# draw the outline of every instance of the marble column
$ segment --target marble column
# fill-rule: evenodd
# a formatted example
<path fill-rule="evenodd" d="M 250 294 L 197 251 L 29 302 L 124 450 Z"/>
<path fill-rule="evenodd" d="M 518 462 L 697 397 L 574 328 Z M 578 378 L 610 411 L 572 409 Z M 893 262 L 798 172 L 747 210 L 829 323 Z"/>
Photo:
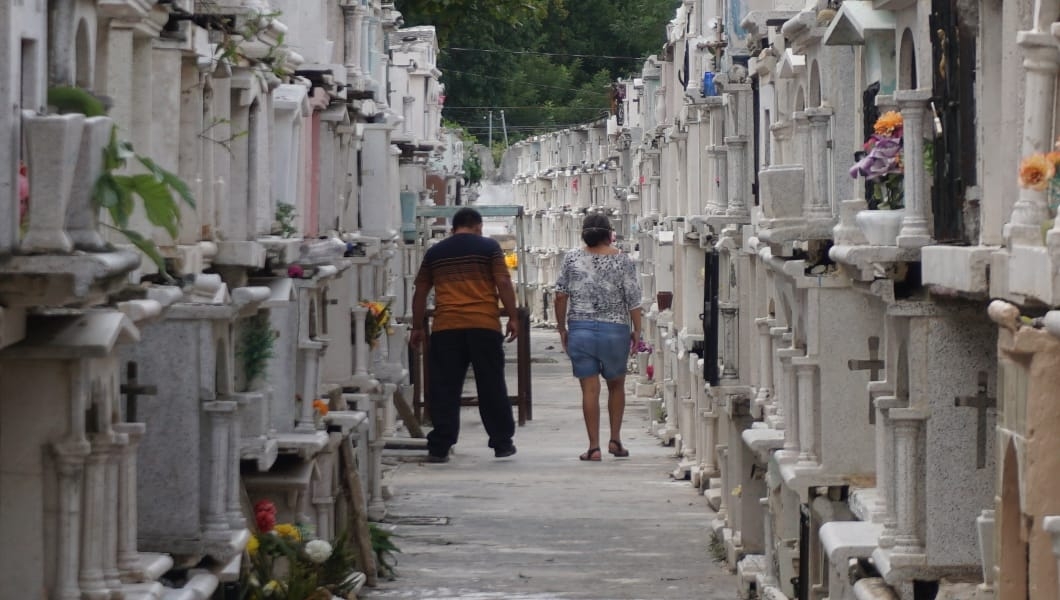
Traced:
<path fill-rule="evenodd" d="M 369 377 L 368 369 L 369 357 L 369 346 L 365 339 L 367 308 L 358 304 L 350 308 L 353 315 L 355 347 L 355 357 L 354 376 L 360 378 L 365 378 Z"/>
<path fill-rule="evenodd" d="M 777 351 L 781 364 L 782 373 L 780 387 L 785 419 L 783 450 L 778 454 L 778 458 L 796 458 L 799 453 L 799 439 L 798 435 L 800 424 L 797 397 L 797 386 L 795 372 L 792 362 L 793 358 L 804 353 L 797 348 L 789 347 Z"/>
<path fill-rule="evenodd" d="M 799 416 L 798 422 L 799 454 L 799 462 L 806 464 L 816 464 L 818 459 L 815 449 L 816 443 L 816 397 L 815 378 L 817 371 L 817 364 L 808 361 L 813 360 L 809 357 L 800 357 L 793 360 L 797 381 L 798 408 Z"/>
<path fill-rule="evenodd" d="M 1060 50 L 1054 37 L 1049 33 L 1038 31 L 1022 31 L 1017 34 L 1017 44 L 1023 50 L 1025 75 L 1023 139 L 1020 157 L 1052 150 L 1054 140 L 1052 136 L 1057 75 L 1060 70 Z M 1014 205 L 1009 223 L 1004 226 L 1004 237 L 1012 243 L 1037 246 L 1041 244 L 1040 226 L 1048 217 L 1048 192 L 1020 188 L 1018 198 Z"/>
<path fill-rule="evenodd" d="M 805 218 L 820 219 L 830 219 L 833 215 L 830 199 L 830 178 L 829 169 L 831 152 L 830 145 L 830 128 L 833 112 L 829 106 L 806 109 L 805 113 L 808 120 L 810 144 L 812 151 L 807 161 L 813 163 L 810 193 L 807 199 L 809 206 L 805 213 Z"/>
<path fill-rule="evenodd" d="M 727 185 L 727 148 L 723 145 L 709 145 L 705 150 L 713 165 L 711 172 L 713 181 L 707 181 L 710 191 L 708 195 L 707 210 L 708 214 L 726 214 L 728 210 Z"/>
<path fill-rule="evenodd" d="M 127 436 L 115 434 L 103 449 L 106 458 L 104 483 L 105 513 L 104 524 L 102 530 L 103 562 L 103 571 L 105 583 L 110 590 L 116 591 L 122 588 L 122 581 L 118 561 L 118 546 L 120 493 L 121 463 L 125 448 L 128 444 Z"/>
<path fill-rule="evenodd" d="M 106 585 L 103 571 L 104 535 L 102 530 L 105 522 L 106 502 L 106 469 L 108 457 L 103 447 L 107 442 L 104 434 L 94 434 L 91 443 L 91 451 L 85 459 L 84 478 L 83 513 L 81 536 L 80 572 L 78 578 L 83 598 L 90 600 L 109 600 L 109 591 Z"/>
<path fill-rule="evenodd" d="M 728 513 L 729 497 L 731 494 L 731 475 L 726 468 L 720 468 L 721 484 L 719 507 L 716 514 L 716 518 L 728 524 Z M 726 465 L 729 450 L 727 445 L 717 445 L 717 457 L 720 465 Z"/>
<path fill-rule="evenodd" d="M 242 395 L 238 395 L 235 402 L 236 408 L 230 421 L 228 457 L 230 473 L 232 473 L 231 482 L 237 482 L 239 478 L 242 443 L 242 421 L 241 414 L 247 409 L 248 399 Z M 245 529 L 246 521 L 243 513 L 241 501 L 241 485 L 227 485 L 226 509 L 229 526 L 234 530 Z"/>
<path fill-rule="evenodd" d="M 728 173 L 727 171 L 729 197 L 726 204 L 726 212 L 727 216 L 744 217 L 749 217 L 748 200 L 748 184 L 747 156 L 748 140 L 745 135 L 724 137 L 724 141 L 727 152 Z"/>
<path fill-rule="evenodd" d="M 918 530 L 918 519 L 923 491 L 918 464 L 919 445 L 923 425 L 928 416 L 927 410 L 916 408 L 892 408 L 889 414 L 894 425 L 895 447 L 895 512 L 897 517 L 894 547 L 891 554 L 916 555 L 923 554 L 924 550 Z"/>
<path fill-rule="evenodd" d="M 56 598 L 63 600 L 81 600 L 80 573 L 80 565 L 83 515 L 82 511 L 85 474 L 85 462 L 90 450 L 88 443 L 56 444 L 53 449 L 55 455 L 58 480 L 58 519 L 56 569 Z"/>
<path fill-rule="evenodd" d="M 142 579 L 141 562 L 137 547 L 138 519 L 137 487 L 138 447 L 146 431 L 146 425 L 142 423 L 119 423 L 114 426 L 115 430 L 125 435 L 128 442 L 122 449 L 119 465 L 119 475 L 117 559 L 122 581 L 129 583 L 137 582 Z"/>
<path fill-rule="evenodd" d="M 905 124 L 903 126 L 904 164 L 905 171 L 903 183 L 905 212 L 897 242 L 898 247 L 921 247 L 932 243 L 931 234 L 929 229 L 930 201 L 929 185 L 923 159 L 924 147 L 923 133 L 925 128 L 925 114 L 931 99 L 931 90 L 927 89 L 906 91 L 902 90 L 894 92 Z"/>
<path fill-rule="evenodd" d="M 325 349 L 324 343 L 312 341 L 303 341 L 298 351 L 301 358 L 301 364 L 303 369 L 302 380 L 301 401 L 299 409 L 300 413 L 294 430 L 303 433 L 311 433 L 316 431 L 315 409 L 312 403 L 317 398 L 319 379 L 319 366 L 320 358 Z"/>
<path fill-rule="evenodd" d="M 701 451 L 699 455 L 702 472 L 706 476 L 710 476 L 717 472 L 717 466 L 715 460 L 715 455 L 717 420 L 717 413 L 714 409 L 712 398 L 707 393 L 703 393 L 706 407 L 700 410 L 700 417 L 702 422 L 700 443 Z"/>
<path fill-rule="evenodd" d="M 207 413 L 209 442 L 208 468 L 210 477 L 204 519 L 204 523 L 207 536 L 213 540 L 221 540 L 230 533 L 227 515 L 227 487 L 231 484 L 230 473 L 230 462 L 228 458 L 230 427 L 236 403 L 232 401 L 215 401 L 202 403 L 202 410 Z"/>
<path fill-rule="evenodd" d="M 734 303 L 719 303 L 719 311 L 722 321 L 723 343 L 723 368 L 720 379 L 731 381 L 737 380 L 739 376 L 737 362 L 738 343 L 737 339 L 738 315 L 739 305 Z"/>
<path fill-rule="evenodd" d="M 890 409 L 900 407 L 899 400 L 893 396 L 878 396 L 874 402 L 877 417 L 875 427 L 876 449 L 876 480 L 877 498 L 872 520 L 883 524 L 884 528 L 880 538 L 881 547 L 893 547 L 896 520 L 894 509 L 894 447 L 893 424 L 890 419 Z"/>
<path fill-rule="evenodd" d="M 764 414 L 766 405 L 770 403 L 772 395 L 773 363 L 773 351 L 771 330 L 776 320 L 767 317 L 754 319 L 759 333 L 759 353 L 758 386 L 754 403 L 760 407 Z"/>
<path fill-rule="evenodd" d="M 362 75 L 360 54 L 361 48 L 361 26 L 365 10 L 359 4 L 344 4 L 340 7 L 343 13 L 344 35 L 344 53 L 343 60 L 351 83 L 359 80 Z"/>
<path fill-rule="evenodd" d="M 777 368 L 782 367 L 780 351 L 790 345 L 791 336 L 786 327 L 777 327 L 775 326 L 770 328 L 770 335 L 772 339 L 773 357 L 772 374 L 773 372 L 773 382 L 772 395 L 770 406 L 773 410 L 773 414 L 782 419 L 785 414 L 785 407 L 784 388 L 785 382 L 782 369 L 778 377 Z"/>
<path fill-rule="evenodd" d="M 813 214 L 815 206 L 814 196 L 816 191 L 814 187 L 815 164 L 809 116 L 806 111 L 797 111 L 792 114 L 794 125 L 793 141 L 798 150 L 798 159 L 804 167 L 804 191 L 802 212 L 805 217 Z"/>

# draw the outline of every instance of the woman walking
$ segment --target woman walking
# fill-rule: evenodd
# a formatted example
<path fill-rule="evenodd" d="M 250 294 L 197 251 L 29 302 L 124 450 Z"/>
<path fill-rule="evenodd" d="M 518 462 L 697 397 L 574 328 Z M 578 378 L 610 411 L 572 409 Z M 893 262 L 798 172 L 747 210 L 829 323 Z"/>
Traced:
<path fill-rule="evenodd" d="M 628 358 L 632 347 L 640 340 L 641 328 L 640 287 L 635 265 L 629 257 L 613 247 L 614 232 L 607 217 L 593 214 L 584 218 L 582 228 L 582 237 L 586 247 L 568 252 L 564 259 L 556 285 L 555 313 L 563 347 L 571 360 L 574 375 L 581 384 L 583 414 L 589 440 L 589 449 L 578 458 L 584 461 L 600 461 L 602 453 L 599 440 L 601 376 L 607 385 L 610 434 L 608 452 L 617 457 L 630 456 L 621 441 L 621 427 L 625 404 L 625 377 Z"/>

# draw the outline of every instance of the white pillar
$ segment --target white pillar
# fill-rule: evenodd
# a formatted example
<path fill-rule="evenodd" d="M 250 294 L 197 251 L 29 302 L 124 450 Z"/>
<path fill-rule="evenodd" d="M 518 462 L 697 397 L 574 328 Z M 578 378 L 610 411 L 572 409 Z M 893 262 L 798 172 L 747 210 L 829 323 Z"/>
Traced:
<path fill-rule="evenodd" d="M 773 356 L 772 337 L 770 332 L 775 320 L 767 317 L 754 319 L 759 332 L 759 369 L 758 386 L 754 402 L 764 411 L 764 407 L 770 402 L 772 394 L 773 364 Z"/>
<path fill-rule="evenodd" d="M 79 582 L 81 546 L 83 490 L 86 457 L 90 454 L 88 444 L 58 444 L 53 447 L 56 459 L 56 466 L 58 477 L 58 515 L 56 580 L 57 598 L 64 600 L 81 600 L 81 590 Z"/>
<path fill-rule="evenodd" d="M 103 535 L 101 529 L 104 522 L 106 498 L 105 485 L 107 456 L 102 447 L 106 443 L 103 434 L 97 434 L 92 438 L 91 451 L 85 460 L 82 528 L 80 534 L 81 545 L 79 583 L 83 597 L 89 600 L 109 600 L 109 592 L 104 581 L 103 566 Z"/>
<path fill-rule="evenodd" d="M 1023 140 L 1020 155 L 1025 156 L 1051 150 L 1053 145 L 1053 123 L 1056 80 L 1060 65 L 1060 53 L 1055 38 L 1048 33 L 1037 31 L 1022 31 L 1017 34 L 1017 43 L 1023 50 L 1025 75 Z M 1018 242 L 1024 245 L 1041 245 L 1040 225 L 1047 217 L 1047 192 L 1020 188 L 1018 198 L 1014 205 L 1010 221 L 1004 228 L 1005 238 L 1011 242 Z"/>
<path fill-rule="evenodd" d="M 895 408 L 890 410 L 890 417 L 894 424 L 895 438 L 895 489 L 897 526 L 893 554 L 907 554 L 918 555 L 924 552 L 923 546 L 918 533 L 918 515 L 922 490 L 918 460 L 919 440 L 922 426 L 927 417 L 926 410 L 914 408 Z"/>
<path fill-rule="evenodd" d="M 797 458 L 799 451 L 799 442 L 798 433 L 800 424 L 798 411 L 796 378 L 792 362 L 793 357 L 803 354 L 798 348 L 788 347 L 777 351 L 781 364 L 782 374 L 780 388 L 785 420 L 783 455 L 778 455 L 778 459 L 782 457 L 789 458 Z"/>
<path fill-rule="evenodd" d="M 816 399 L 815 380 L 817 365 L 806 361 L 813 360 L 809 357 L 802 357 L 794 359 L 797 382 L 799 420 L 798 421 L 799 455 L 799 462 L 807 464 L 816 464 L 818 458 L 815 451 L 816 437 Z"/>
<path fill-rule="evenodd" d="M 808 199 L 810 209 L 805 213 L 805 218 L 824 219 L 832 218 L 832 209 L 830 199 L 830 185 L 829 170 L 831 150 L 830 145 L 830 128 L 833 110 L 827 107 L 806 109 L 805 114 L 808 121 L 810 144 L 813 153 L 806 160 L 813 163 L 810 195 Z"/>
<path fill-rule="evenodd" d="M 138 446 L 146 431 L 146 425 L 142 423 L 119 423 L 114 426 L 115 430 L 127 436 L 128 442 L 122 449 L 119 467 L 119 480 L 117 558 L 122 580 L 126 582 L 140 581 L 140 556 L 137 550 L 138 505 L 137 500 L 137 457 Z"/>
<path fill-rule="evenodd" d="M 923 139 L 925 112 L 931 99 L 931 91 L 926 89 L 894 92 L 903 118 L 904 167 L 905 171 L 903 184 L 905 212 L 897 242 L 899 247 L 920 247 L 932 243 L 929 227 L 930 197 L 929 187 L 923 163 L 924 147 Z"/>
<path fill-rule="evenodd" d="M 210 478 L 204 517 L 205 530 L 208 536 L 215 540 L 224 538 L 229 532 L 226 508 L 227 497 L 226 490 L 229 483 L 229 462 L 227 458 L 229 446 L 230 423 L 237 404 L 232 401 L 214 401 L 203 403 L 202 408 L 207 414 L 209 422 L 209 454 L 208 458 Z"/>
<path fill-rule="evenodd" d="M 815 210 L 815 195 L 814 180 L 815 164 L 809 117 L 807 111 L 797 111 L 792 114 L 794 125 L 794 145 L 797 146 L 801 155 L 799 159 L 804 168 L 803 201 L 802 212 L 804 217 L 809 217 L 813 215 Z"/>
<path fill-rule="evenodd" d="M 128 443 L 127 437 L 122 435 L 115 435 L 103 448 L 106 459 L 104 480 L 105 516 L 102 529 L 103 563 L 103 571 L 105 583 L 109 589 L 114 591 L 119 590 L 122 586 L 121 574 L 118 566 L 118 548 L 120 488 L 120 474 L 122 458 L 125 447 Z"/>
<path fill-rule="evenodd" d="M 242 425 L 240 412 L 245 410 L 248 403 L 247 397 L 239 394 L 235 402 L 236 409 L 230 420 L 228 459 L 230 473 L 227 488 L 226 510 L 228 522 L 231 528 L 235 530 L 245 529 L 246 525 L 241 502 L 240 468 L 242 437 Z"/>
<path fill-rule="evenodd" d="M 726 215 L 740 217 L 749 217 L 747 175 L 747 154 L 748 140 L 745 135 L 724 137 L 725 146 L 727 150 L 728 175 L 728 191 L 729 197 L 726 203 Z"/>
<path fill-rule="evenodd" d="M 728 211 L 727 170 L 727 148 L 723 145 L 712 145 L 706 147 L 706 153 L 713 163 L 712 173 L 714 180 L 707 182 L 711 191 L 708 197 L 708 214 L 724 214 Z"/>

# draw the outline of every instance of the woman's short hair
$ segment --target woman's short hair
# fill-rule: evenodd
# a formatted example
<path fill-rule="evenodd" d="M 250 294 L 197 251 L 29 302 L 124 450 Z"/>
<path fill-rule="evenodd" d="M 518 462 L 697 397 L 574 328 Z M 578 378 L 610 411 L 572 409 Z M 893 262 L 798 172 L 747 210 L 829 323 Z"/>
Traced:
<path fill-rule="evenodd" d="M 584 218 L 582 226 L 582 239 L 588 247 L 595 247 L 606 241 L 610 241 L 611 235 L 613 230 L 609 220 L 606 216 L 597 214 L 590 214 Z"/>

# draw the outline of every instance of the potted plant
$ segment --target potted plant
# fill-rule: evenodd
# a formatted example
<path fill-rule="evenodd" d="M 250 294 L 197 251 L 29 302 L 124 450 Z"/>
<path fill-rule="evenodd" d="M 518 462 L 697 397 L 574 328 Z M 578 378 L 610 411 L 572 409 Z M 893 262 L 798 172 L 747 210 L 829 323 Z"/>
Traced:
<path fill-rule="evenodd" d="M 903 119 L 897 111 L 887 111 L 875 122 L 873 135 L 865 142 L 864 151 L 858 154 L 858 159 L 849 172 L 850 176 L 856 178 L 863 175 L 869 183 L 872 191 L 869 200 L 869 210 L 860 211 L 854 218 L 871 245 L 894 245 L 904 216 L 904 169 L 902 149 Z"/>

